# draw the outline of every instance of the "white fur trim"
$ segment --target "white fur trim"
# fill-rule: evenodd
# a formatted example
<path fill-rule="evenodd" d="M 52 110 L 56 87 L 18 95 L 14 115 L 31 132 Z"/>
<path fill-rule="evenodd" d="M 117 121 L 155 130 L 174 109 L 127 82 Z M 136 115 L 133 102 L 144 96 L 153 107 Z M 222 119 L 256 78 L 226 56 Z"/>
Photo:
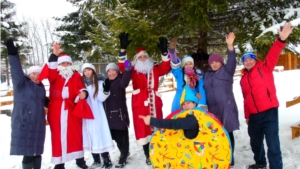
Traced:
<path fill-rule="evenodd" d="M 50 69 L 57 69 L 58 63 L 56 62 L 50 62 L 48 65 Z"/>
<path fill-rule="evenodd" d="M 171 67 L 174 69 L 179 68 L 181 66 L 181 62 L 179 58 L 178 60 L 179 62 L 176 64 L 175 65 L 172 61 L 171 63 Z"/>
<path fill-rule="evenodd" d="M 149 103 L 147 99 L 145 102 L 144 100 L 144 106 L 148 106 Z"/>
<path fill-rule="evenodd" d="M 84 157 L 84 152 L 82 151 L 76 151 L 78 152 L 74 152 L 66 154 L 65 158 L 66 156 L 66 158 L 63 159 L 62 156 L 58 157 L 53 157 L 52 156 L 51 161 L 54 165 L 63 163 L 76 159 Z"/>
<path fill-rule="evenodd" d="M 165 55 L 161 55 L 162 59 L 162 61 L 169 61 L 170 59 L 169 60 L 168 55 L 164 56 Z"/>
<path fill-rule="evenodd" d="M 135 89 L 137 90 L 133 90 L 132 93 L 134 95 L 139 94 L 140 93 L 140 89 Z"/>
<path fill-rule="evenodd" d="M 78 103 L 79 99 L 79 95 L 78 97 L 77 95 L 74 101 L 76 103 Z"/>
<path fill-rule="evenodd" d="M 57 64 L 58 62 L 58 65 L 62 63 L 63 62 L 68 62 L 72 64 L 72 60 L 70 56 L 59 56 L 58 59 Z"/>
<path fill-rule="evenodd" d="M 62 92 L 62 98 L 65 99 L 69 98 L 69 91 L 67 86 L 64 86 Z"/>
<path fill-rule="evenodd" d="M 82 73 L 83 72 L 85 68 L 89 68 L 94 70 L 96 72 L 95 66 L 89 63 L 84 63 L 81 68 Z"/>
<path fill-rule="evenodd" d="M 139 138 L 141 139 L 137 140 L 137 143 L 140 145 L 144 145 L 150 142 L 151 135 L 148 135 L 148 136 L 144 138 Z"/>

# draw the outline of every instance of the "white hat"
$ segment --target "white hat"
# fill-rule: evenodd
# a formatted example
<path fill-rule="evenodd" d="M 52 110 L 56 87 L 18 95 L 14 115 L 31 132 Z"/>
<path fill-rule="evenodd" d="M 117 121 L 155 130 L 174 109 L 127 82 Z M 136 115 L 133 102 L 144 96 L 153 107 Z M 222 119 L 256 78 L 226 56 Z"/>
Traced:
<path fill-rule="evenodd" d="M 193 66 L 194 64 L 194 60 L 191 56 L 187 55 L 186 55 L 182 58 L 182 62 L 181 67 L 185 67 L 183 66 L 188 62 L 192 62 Z"/>
<path fill-rule="evenodd" d="M 113 69 L 117 71 L 118 73 L 119 71 L 119 70 L 118 66 L 114 63 L 109 63 L 106 67 L 106 71 L 107 73 L 109 69 Z"/>
<path fill-rule="evenodd" d="M 43 67 L 36 66 L 32 66 L 28 69 L 27 70 L 27 75 L 29 75 L 34 72 L 39 73 L 41 72 L 42 68 Z"/>
<path fill-rule="evenodd" d="M 95 69 L 94 65 L 93 65 L 89 63 L 84 63 L 81 68 L 82 73 L 83 72 L 85 68 L 89 68 L 94 70 L 96 73 L 96 69 Z"/>
<path fill-rule="evenodd" d="M 58 64 L 58 65 L 62 63 L 63 62 L 68 62 L 72 64 L 72 60 L 70 56 L 67 54 L 63 54 L 58 57 L 58 62 L 57 60 Z"/>

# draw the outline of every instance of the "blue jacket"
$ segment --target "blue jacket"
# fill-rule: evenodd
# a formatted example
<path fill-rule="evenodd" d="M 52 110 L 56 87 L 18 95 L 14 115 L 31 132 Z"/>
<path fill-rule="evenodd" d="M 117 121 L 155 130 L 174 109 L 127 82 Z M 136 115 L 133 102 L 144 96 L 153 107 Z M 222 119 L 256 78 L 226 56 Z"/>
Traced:
<path fill-rule="evenodd" d="M 210 67 L 204 75 L 204 79 L 205 81 L 204 86 L 206 93 L 206 97 L 207 101 L 208 111 L 216 116 L 222 123 L 225 129 L 229 132 L 239 129 L 238 111 L 233 92 L 233 77 L 235 72 L 236 64 L 236 56 L 235 51 L 228 51 L 228 59 L 227 63 L 221 67 L 216 71 L 213 71 Z"/>
<path fill-rule="evenodd" d="M 173 100 L 171 112 L 173 112 L 179 109 L 180 109 L 180 100 L 184 86 L 184 80 L 182 68 L 178 67 L 176 69 L 173 65 L 171 71 L 175 78 L 177 83 L 177 87 L 175 95 Z M 197 76 L 201 78 L 198 80 L 198 84 L 197 88 L 193 89 L 193 90 L 196 96 L 196 93 L 200 93 L 202 97 L 198 102 L 197 104 L 204 105 L 206 105 L 206 96 L 204 88 L 204 85 L 203 74 L 200 73 L 204 71 L 199 70 L 201 69 L 196 69 Z M 180 61 L 178 64 L 180 65 Z"/>
<path fill-rule="evenodd" d="M 45 133 L 45 112 L 44 108 L 46 99 L 46 92 L 43 84 L 41 83 L 38 85 L 33 82 L 27 75 L 24 75 L 20 61 L 19 55 L 10 55 L 8 56 L 11 69 L 12 80 L 14 92 L 14 103 L 11 120 L 11 126 L 12 130 L 11 137 L 11 146 L 10 155 L 19 155 L 30 156 L 39 155 L 43 154 L 44 149 Z"/>

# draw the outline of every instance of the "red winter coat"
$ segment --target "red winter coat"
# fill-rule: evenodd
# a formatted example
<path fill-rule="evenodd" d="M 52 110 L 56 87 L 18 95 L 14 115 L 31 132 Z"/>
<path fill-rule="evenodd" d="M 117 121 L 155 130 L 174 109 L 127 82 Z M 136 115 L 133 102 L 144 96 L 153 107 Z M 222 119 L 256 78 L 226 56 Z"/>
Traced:
<path fill-rule="evenodd" d="M 274 82 L 273 71 L 278 61 L 281 52 L 285 45 L 285 44 L 277 39 L 272 46 L 269 51 L 264 61 L 258 61 L 249 71 L 245 68 L 242 72 L 242 77 L 240 83 L 244 99 L 244 108 L 245 118 L 248 119 L 251 114 L 256 114 L 267 110 L 271 108 L 278 107 L 279 103 L 276 94 L 276 90 Z"/>

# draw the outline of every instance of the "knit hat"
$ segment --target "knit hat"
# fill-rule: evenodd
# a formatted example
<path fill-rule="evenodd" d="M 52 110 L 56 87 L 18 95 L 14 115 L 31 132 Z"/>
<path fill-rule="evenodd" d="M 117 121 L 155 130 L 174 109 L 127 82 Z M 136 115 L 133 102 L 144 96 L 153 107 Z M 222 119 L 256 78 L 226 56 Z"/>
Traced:
<path fill-rule="evenodd" d="M 85 68 L 89 68 L 94 70 L 96 73 L 96 69 L 95 69 L 94 65 L 93 65 L 89 63 L 84 63 L 81 68 L 82 73 L 83 72 Z"/>
<path fill-rule="evenodd" d="M 106 67 L 106 71 L 107 73 L 109 69 L 113 69 L 117 71 L 118 73 L 119 71 L 118 65 L 117 65 L 114 63 L 109 63 Z"/>
<path fill-rule="evenodd" d="M 193 66 L 194 64 L 194 60 L 191 56 L 187 55 L 186 55 L 182 58 L 182 62 L 181 67 L 185 67 L 183 66 L 188 62 L 192 62 Z"/>
<path fill-rule="evenodd" d="M 191 101 L 195 103 L 196 103 L 196 105 L 198 104 L 198 100 L 195 94 L 192 89 L 188 86 L 185 86 L 180 99 L 180 105 L 186 101 Z"/>
<path fill-rule="evenodd" d="M 72 64 L 72 60 L 70 56 L 67 54 L 63 54 L 58 57 L 58 62 L 57 60 L 58 64 L 58 65 L 62 63 L 63 62 L 68 62 Z"/>
<path fill-rule="evenodd" d="M 132 65 L 135 65 L 138 58 L 139 57 L 142 55 L 146 55 L 148 58 L 149 59 L 150 59 L 148 53 L 146 52 L 144 47 L 140 47 L 142 48 L 138 48 L 136 51 L 136 56 L 135 54 L 134 58 L 132 62 Z"/>
<path fill-rule="evenodd" d="M 245 52 L 242 57 L 241 59 L 243 64 L 245 60 L 251 58 L 257 61 L 258 60 L 256 55 L 252 52 Z"/>
<path fill-rule="evenodd" d="M 43 67 L 36 66 L 32 66 L 28 69 L 27 70 L 27 75 L 29 75 L 34 72 L 39 73 L 41 72 L 42 68 Z"/>
<path fill-rule="evenodd" d="M 219 54 L 215 54 L 217 53 L 210 55 L 208 60 L 209 64 L 209 65 L 214 61 L 219 62 L 223 64 L 224 64 L 224 60 L 222 56 Z"/>

